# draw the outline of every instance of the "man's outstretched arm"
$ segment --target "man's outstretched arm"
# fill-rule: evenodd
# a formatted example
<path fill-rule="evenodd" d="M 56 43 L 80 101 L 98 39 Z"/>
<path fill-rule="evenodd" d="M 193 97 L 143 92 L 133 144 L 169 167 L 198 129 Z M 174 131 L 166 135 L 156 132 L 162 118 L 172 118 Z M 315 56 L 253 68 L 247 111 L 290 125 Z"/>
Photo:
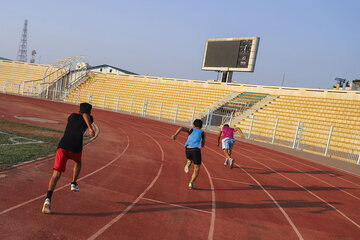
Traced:
<path fill-rule="evenodd" d="M 176 132 L 171 138 L 174 140 L 176 140 L 176 137 L 181 131 L 188 132 L 189 134 L 190 130 L 190 129 L 186 127 L 180 127 Z"/>
<path fill-rule="evenodd" d="M 87 124 L 89 130 L 89 134 L 92 138 L 93 137 L 95 136 L 95 132 L 92 126 L 90 118 L 90 115 L 86 113 L 83 113 L 82 115 L 84 119 L 86 124 Z"/>
<path fill-rule="evenodd" d="M 201 143 L 202 149 L 205 145 L 205 132 L 203 132 L 202 135 L 202 141 Z"/>
<path fill-rule="evenodd" d="M 218 134 L 217 141 L 217 146 L 221 145 L 220 144 L 220 142 L 222 134 L 222 131 L 221 128 Z"/>
<path fill-rule="evenodd" d="M 245 136 L 241 129 L 237 127 L 235 127 L 234 130 L 239 132 L 242 138 L 245 138 Z"/>

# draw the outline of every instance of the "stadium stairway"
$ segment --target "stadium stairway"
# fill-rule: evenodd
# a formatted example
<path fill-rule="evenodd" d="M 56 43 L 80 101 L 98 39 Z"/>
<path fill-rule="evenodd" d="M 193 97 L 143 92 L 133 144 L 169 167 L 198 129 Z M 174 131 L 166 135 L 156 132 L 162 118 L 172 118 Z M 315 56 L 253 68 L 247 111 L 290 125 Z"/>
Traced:
<path fill-rule="evenodd" d="M 265 98 L 267 104 L 269 98 L 273 99 L 274 97 L 270 97 L 267 93 L 245 92 L 241 92 L 239 93 L 235 93 L 231 94 L 218 102 L 213 104 L 216 107 L 211 107 L 205 110 L 200 116 L 204 121 L 208 127 L 206 129 L 210 129 L 212 125 L 218 126 L 226 123 L 230 123 L 235 121 L 232 120 L 238 121 L 238 116 L 243 114 L 245 112 L 255 108 L 260 102 L 263 103 Z"/>
<path fill-rule="evenodd" d="M 271 103 L 271 102 L 275 100 L 280 96 L 266 95 L 257 102 L 251 105 L 251 107 L 247 107 L 242 111 L 238 111 L 236 115 L 232 118 L 232 122 L 235 123 L 237 123 L 247 118 L 256 112 L 260 109 Z"/>

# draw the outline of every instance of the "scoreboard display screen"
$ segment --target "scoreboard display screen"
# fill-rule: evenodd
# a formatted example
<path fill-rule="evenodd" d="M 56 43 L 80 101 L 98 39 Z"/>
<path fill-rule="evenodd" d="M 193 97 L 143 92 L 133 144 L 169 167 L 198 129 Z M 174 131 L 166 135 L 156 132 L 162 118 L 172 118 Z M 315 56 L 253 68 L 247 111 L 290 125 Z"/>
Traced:
<path fill-rule="evenodd" d="M 214 39 L 207 39 L 203 62 L 202 69 L 205 70 L 230 71 L 246 71 L 250 72 L 254 71 L 256 56 L 258 47 L 259 39 L 258 37 L 250 37 L 246 38 L 236 38 Z"/>

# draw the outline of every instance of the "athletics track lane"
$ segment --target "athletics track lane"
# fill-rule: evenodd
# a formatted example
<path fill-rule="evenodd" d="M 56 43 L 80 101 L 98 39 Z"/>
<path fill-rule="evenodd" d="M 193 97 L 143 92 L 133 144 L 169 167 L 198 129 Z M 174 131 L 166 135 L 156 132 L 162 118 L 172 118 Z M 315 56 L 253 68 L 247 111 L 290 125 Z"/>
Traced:
<path fill-rule="evenodd" d="M 169 136 L 178 128 L 171 125 L 124 115 L 95 111 L 95 120 L 101 127 L 101 133 L 93 145 L 99 144 L 103 148 L 116 147 L 119 139 L 125 139 L 120 129 L 114 134 L 114 124 L 105 121 L 105 117 L 112 122 L 116 119 L 117 125 L 132 133 L 137 132 L 132 128 L 136 124 L 145 133 L 153 135 L 163 148 L 165 157 L 164 168 L 158 181 L 143 199 L 119 221 L 101 235 L 100 239 L 119 236 L 129 239 L 136 236 L 149 240 L 153 233 L 161 238 L 183 239 L 190 238 L 207 239 L 209 228 L 211 206 L 210 186 L 203 167 L 196 185 L 199 190 L 189 191 L 185 187 L 189 177 L 183 173 L 184 154 L 181 145 L 170 142 L 162 134 Z M 215 146 L 215 135 L 208 134 L 207 148 L 204 149 L 204 161 L 215 183 L 216 203 L 216 215 L 214 239 L 237 239 L 241 238 L 280 239 L 296 238 L 295 234 L 276 206 L 241 168 L 230 170 L 222 166 L 222 154 Z M 74 195 L 66 189 L 62 190 L 60 201 L 60 191 L 54 194 L 54 208 L 64 208 L 63 215 L 50 216 L 69 223 L 61 226 L 65 232 L 62 236 L 70 238 L 75 236 L 85 238 L 109 222 L 115 215 L 124 210 L 145 187 L 156 173 L 147 174 L 153 167 L 147 168 L 147 164 L 133 167 L 134 161 L 114 161 L 118 174 L 113 175 L 105 170 L 99 180 L 95 175 L 86 179 L 79 184 L 83 187 L 78 197 L 74 199 Z M 299 186 L 281 176 L 271 180 L 277 173 L 260 164 L 254 160 L 265 162 L 269 167 L 269 151 L 244 143 L 237 143 L 237 147 L 243 152 L 252 148 L 254 152 L 236 156 L 239 164 L 261 182 L 276 199 L 283 198 L 288 201 L 292 194 L 300 192 L 299 197 L 306 195 Z M 320 223 L 310 220 L 314 216 L 323 215 L 324 203 L 310 195 L 302 202 L 279 202 L 299 228 L 305 239 L 341 239 L 343 232 L 337 233 L 338 229 L 332 230 L 328 219 L 321 219 L 324 223 L 322 227 L 316 226 Z M 315 174 L 325 180 L 333 181 L 333 185 L 356 194 L 358 188 L 348 182 L 342 183 L 340 178 L 350 179 L 357 178 L 327 167 L 323 172 L 335 173 L 335 177 L 330 174 Z M 83 176 L 104 164 L 108 156 L 102 157 L 103 161 L 98 165 L 99 160 L 92 157 L 97 149 L 90 146 L 85 148 L 84 154 L 89 151 L 81 176 Z M 32 172 L 33 180 L 40 181 L 33 185 L 43 189 L 47 183 L 53 160 L 48 160 L 48 166 L 41 168 L 45 163 L 40 164 L 38 172 Z M 314 163 L 307 162 L 311 167 L 297 170 L 278 164 L 270 167 L 291 178 L 296 175 L 312 174 Z M 45 217 L 39 213 L 43 199 L 20 210 L 21 214 L 28 212 L 27 223 L 35 216 L 41 219 Z M 342 199 L 341 191 L 328 188 L 323 182 L 315 183 L 324 189 L 312 189 L 316 194 L 333 192 L 338 199 Z M 157 145 L 142 133 L 143 143 L 138 137 L 134 140 L 156 151 Z M 33 230 L 30 236 L 48 236 L 47 229 L 41 224 L 38 231 Z M 352 237 L 355 232 L 347 223 L 342 226 L 351 231 L 345 236 Z M 283 154 L 279 154 L 278 160 L 281 156 L 294 167 L 293 160 Z M 107 211 L 120 197 L 119 206 L 115 206 L 113 212 Z M 140 176 L 146 178 L 146 183 L 131 182 L 134 179 L 139 180 Z M 41 173 L 48 175 L 43 181 L 35 178 Z M 189 209 L 185 211 L 178 206 L 187 206 L 204 212 Z M 141 158 L 141 149 L 135 148 L 132 152 L 139 153 L 141 161 L 147 161 Z M 341 225 L 344 221 L 334 214 L 335 220 Z M 73 199 L 79 201 L 65 206 L 61 202 L 66 203 Z M 266 156 L 256 156 L 256 152 L 265 152 Z M 109 135 L 109 143 L 100 138 Z M 313 201 L 321 202 L 320 205 L 310 205 Z M 134 174 L 130 180 L 123 176 Z M 105 116 L 103 123 L 98 113 Z M 121 179 L 120 187 L 116 182 L 117 178 Z M 24 169 L 22 175 L 32 171 Z M 71 173 L 71 168 L 69 163 L 67 173 Z M 154 161 L 158 159 L 159 155 L 154 155 Z M 82 206 L 90 202 L 95 205 Z M 9 201 L 13 200 L 13 194 L 9 193 L 11 197 Z M 321 213 L 311 213 L 312 209 Z M 19 215 L 12 217 L 18 221 Z M 75 227 L 79 233 L 72 232 Z M 143 189 L 136 189 L 139 184 Z M 194 222 L 186 220 L 194 218 Z M 305 182 L 300 184 L 308 187 Z M 69 225 L 75 224 L 72 229 Z M 33 208 L 34 212 L 27 210 Z M 57 198 L 60 203 L 55 203 Z M 69 181 L 63 181 L 64 185 Z"/>
<path fill-rule="evenodd" d="M 335 239 L 347 236 L 357 236 L 359 229 L 358 225 L 359 219 L 358 212 L 354 208 L 359 202 L 359 191 L 355 186 L 358 184 L 349 184 L 349 181 L 343 178 L 347 174 L 340 171 L 323 166 L 324 171 L 313 171 L 321 165 L 307 161 L 307 168 L 300 169 L 293 167 L 297 160 L 292 160 L 291 156 L 263 148 L 256 149 L 251 151 L 253 145 L 245 143 L 241 143 L 241 150 L 248 153 L 244 155 L 236 153 L 244 166 L 255 166 L 254 163 L 260 165 L 255 167 L 243 167 L 251 170 L 252 175 L 264 182 L 263 186 L 275 196 L 278 196 L 278 203 L 286 209 L 290 216 L 296 223 L 295 225 L 303 228 L 305 239 Z M 274 161 L 274 157 L 270 158 L 271 154 L 280 157 L 287 158 L 286 164 L 291 162 L 291 166 L 287 164 L 287 168 L 279 170 L 285 164 L 278 161 L 272 168 L 268 161 Z M 261 190 L 260 186 L 248 184 L 249 188 L 255 190 Z M 217 204 L 217 223 L 219 216 L 219 204 Z M 271 204 L 263 204 L 263 208 L 271 207 Z M 212 143 L 216 142 L 214 135 L 208 135 L 212 137 Z M 358 177 L 349 175 L 350 179 L 355 179 Z M 207 164 L 211 159 L 205 158 Z M 261 161 L 266 161 L 266 165 L 262 164 Z M 251 160 L 246 164 L 246 158 Z M 217 203 L 219 200 L 219 194 L 217 194 Z M 269 177 L 270 173 L 275 176 Z M 332 206 L 337 207 L 336 211 Z M 312 174 L 320 176 L 314 177 Z"/>
<path fill-rule="evenodd" d="M 39 238 L 46 238 L 50 236 L 57 238 L 70 238 L 79 237 L 85 239 L 114 217 L 125 209 L 124 203 L 131 203 L 143 191 L 154 174 L 158 167 L 159 151 L 154 151 L 158 147 L 147 138 L 133 130 L 134 133 L 129 142 L 137 144 L 131 144 L 121 164 L 113 163 L 110 172 L 106 172 L 107 168 L 98 173 L 100 177 L 93 176 L 80 183 L 82 189 L 80 194 L 71 192 L 66 189 L 54 193 L 53 204 L 54 216 L 46 216 L 40 213 L 43 198 L 22 207 L 6 213 L 1 216 L 3 226 L 8 226 L 9 232 L 1 232 L 6 237 L 13 236 L 23 236 Z M 117 143 L 109 141 L 109 137 L 115 139 L 124 139 L 123 133 L 113 128 L 107 129 L 106 124 L 94 110 L 95 122 L 101 126 L 101 133 L 91 147 L 86 146 L 84 153 L 84 167 L 81 176 L 86 175 L 103 165 L 108 158 L 114 157 L 107 155 L 116 149 Z M 10 189 L 16 189 L 14 194 L 10 193 L 8 198 L 1 203 L 12 202 L 17 198 L 17 203 L 28 199 L 43 193 L 41 189 L 46 189 L 49 175 L 41 183 L 34 187 L 36 192 L 26 196 L 21 194 L 23 187 L 21 183 L 12 182 Z M 150 235 L 144 231 L 136 231 L 136 228 L 142 228 L 142 223 L 147 222 L 146 217 L 141 219 L 135 224 L 129 223 L 129 228 L 110 230 L 106 233 L 114 232 L 117 238 L 121 235 L 128 234 L 129 239 L 138 234 L 142 234 L 146 237 Z M 186 221 L 190 230 L 179 235 L 177 239 L 189 239 L 194 224 L 191 218 L 197 220 L 199 219 L 186 212 L 194 212 L 184 209 Z M 53 160 L 39 164 L 46 176 L 52 166 Z M 59 182 L 59 186 L 68 183 L 71 175 L 68 165 L 68 170 Z M 207 237 L 208 229 L 194 235 L 197 238 Z M 210 221 L 209 214 L 200 211 L 206 218 L 208 226 Z M 22 175 L 32 170 L 25 170 L 28 166 L 18 169 L 23 169 Z M 153 214 L 144 213 L 148 216 L 150 225 Z M 101 149 L 106 150 L 101 153 L 101 157 L 95 155 Z M 181 161 L 180 171 L 185 178 L 182 168 L 183 161 Z M 11 174 L 17 175 L 12 171 L 8 171 L 8 180 Z M 163 234 L 175 234 L 170 231 L 163 231 Z M 101 148 L 96 150 L 94 146 L 100 144 Z M 19 219 L 25 210 L 28 213 Z M 209 193 L 205 193 L 200 196 L 212 195 Z M 111 119 L 114 117 L 114 113 L 110 113 Z M 153 232 L 159 237 L 159 232 Z M 138 149 L 137 145 L 144 146 Z M 181 212 L 176 218 L 181 217 Z M 3 185 L 9 186 L 9 182 Z M 166 228 L 169 225 L 163 224 Z M 167 221 L 172 218 L 167 217 Z"/>
<path fill-rule="evenodd" d="M 295 225 L 301 228 L 301 233 L 305 239 L 336 239 L 348 236 L 356 237 L 359 233 L 359 211 L 355 208 L 359 203 L 359 190 L 356 183 L 350 183 L 346 178 L 354 180 L 359 177 L 340 171 L 307 161 L 301 165 L 295 157 L 245 143 L 239 143 L 241 151 L 248 153 L 246 154 L 234 153 L 236 158 L 241 159 L 240 165 L 245 165 L 243 170 L 246 169 L 260 181 L 265 189 L 275 196 L 279 204 L 288 212 L 290 217 L 294 220 Z M 219 197 L 224 196 L 217 193 L 217 211 L 216 226 L 218 226 L 219 212 Z M 248 188 L 254 191 L 262 189 L 258 185 L 248 184 Z M 207 144 L 209 147 L 209 141 L 215 143 L 217 138 L 213 135 L 209 134 Z M 264 202 L 262 208 L 274 207 L 273 204 Z M 284 163 L 277 161 L 276 158 L 283 158 Z M 209 163 L 210 159 L 205 157 L 205 163 Z M 318 170 L 320 166 L 325 170 Z M 300 166 L 294 167 L 297 163 Z M 238 188 L 239 191 L 245 188 Z M 222 189 L 216 189 L 217 192 Z M 230 181 L 234 181 L 232 177 Z"/>

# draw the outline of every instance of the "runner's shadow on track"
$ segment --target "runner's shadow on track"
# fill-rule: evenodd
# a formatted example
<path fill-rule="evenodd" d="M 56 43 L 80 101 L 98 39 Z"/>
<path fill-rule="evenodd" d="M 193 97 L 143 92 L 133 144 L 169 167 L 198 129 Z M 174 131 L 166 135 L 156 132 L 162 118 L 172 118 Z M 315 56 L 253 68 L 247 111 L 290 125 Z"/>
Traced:
<path fill-rule="evenodd" d="M 239 168 L 240 170 L 240 167 L 239 166 L 235 166 L 235 165 L 231 168 L 234 169 Z"/>
<path fill-rule="evenodd" d="M 264 185 L 255 185 L 250 184 L 250 185 L 244 187 L 226 188 L 209 189 L 205 188 L 194 188 L 194 190 L 205 191 L 234 191 L 238 190 L 242 191 L 253 190 L 261 190 L 265 189 L 266 190 L 287 191 L 336 191 L 343 190 L 356 189 L 357 188 L 343 187 L 332 187 L 314 186 L 294 187 L 284 187 L 280 186 Z"/>
<path fill-rule="evenodd" d="M 252 170 L 251 172 L 247 171 L 250 174 L 262 174 L 266 175 L 280 173 L 295 173 L 302 174 L 321 175 L 328 175 L 332 177 L 339 177 L 344 175 L 337 173 L 330 171 L 320 171 L 322 170 L 306 171 L 289 170 L 283 169 L 277 170 L 259 171 L 255 171 L 260 169 L 248 168 L 245 167 L 242 169 L 247 170 Z"/>
<path fill-rule="evenodd" d="M 51 215 L 71 216 L 90 217 L 100 217 L 115 216 L 121 214 L 131 214 L 151 212 L 176 211 L 181 210 L 187 210 L 208 211 L 210 214 L 213 207 L 213 201 L 193 201 L 191 202 L 178 202 L 156 203 L 138 203 L 134 205 L 133 209 L 126 211 L 95 212 L 74 213 L 72 212 L 52 212 Z M 317 214 L 335 210 L 334 208 L 323 202 L 309 202 L 301 200 L 275 200 L 283 209 L 290 208 L 303 208 L 315 209 L 309 212 L 312 213 L 316 213 Z M 273 201 L 269 200 L 263 200 L 264 203 L 257 203 L 253 204 L 232 202 L 218 201 L 216 203 L 216 209 L 265 209 L 280 208 Z M 120 204 L 126 207 L 133 204 L 132 202 L 117 202 L 117 204 Z M 329 204 L 336 205 L 343 204 L 336 202 L 328 202 Z"/>
<path fill-rule="evenodd" d="M 75 216 L 90 217 L 88 216 L 97 217 L 104 217 L 118 215 L 122 213 L 124 211 L 114 211 L 110 212 L 106 212 L 88 213 L 83 213 L 65 212 L 51 212 L 51 215 L 71 216 Z"/>
<path fill-rule="evenodd" d="M 141 209 L 132 209 L 127 213 L 151 212 L 166 211 L 184 209 L 193 209 L 207 211 L 205 210 L 211 211 L 213 207 L 212 201 L 199 201 L 197 202 L 179 202 L 157 203 L 146 203 L 136 204 L 137 207 L 144 207 Z M 300 200 L 274 200 L 283 208 L 315 208 L 309 213 L 316 213 L 316 214 L 335 210 L 334 208 L 323 202 L 311 202 Z M 280 208 L 271 200 L 263 200 L 264 203 L 258 203 L 254 204 L 242 203 L 219 201 L 216 202 L 216 209 L 261 209 Z M 128 202 L 117 202 L 126 206 L 133 204 Z M 338 205 L 343 204 L 338 202 L 327 202 L 333 205 Z M 177 205 L 179 206 L 172 206 Z"/>

